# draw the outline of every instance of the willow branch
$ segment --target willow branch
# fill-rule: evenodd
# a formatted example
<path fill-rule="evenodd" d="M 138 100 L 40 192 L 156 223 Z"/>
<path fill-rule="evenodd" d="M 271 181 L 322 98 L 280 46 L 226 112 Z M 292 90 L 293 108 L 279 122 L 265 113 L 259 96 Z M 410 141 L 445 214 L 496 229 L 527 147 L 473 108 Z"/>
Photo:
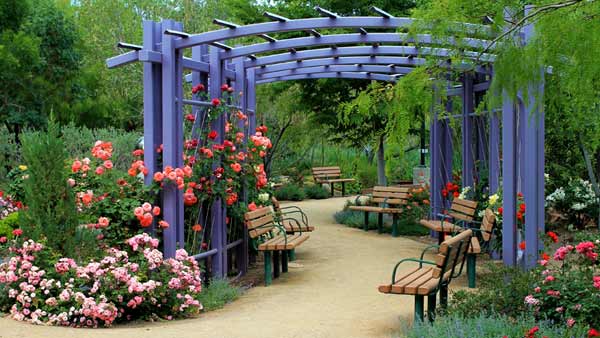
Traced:
<path fill-rule="evenodd" d="M 567 7 L 575 5 L 582 2 L 584 0 L 571 0 L 569 1 L 563 2 L 545 5 L 539 7 L 528 15 L 526 15 L 511 26 L 511 28 L 507 30 L 492 40 L 478 55 L 477 59 L 479 60 L 482 55 L 488 51 L 496 44 L 505 37 L 511 34 L 515 31 L 520 28 L 526 23 L 533 18 L 542 13 L 552 10 L 556 10 Z"/>

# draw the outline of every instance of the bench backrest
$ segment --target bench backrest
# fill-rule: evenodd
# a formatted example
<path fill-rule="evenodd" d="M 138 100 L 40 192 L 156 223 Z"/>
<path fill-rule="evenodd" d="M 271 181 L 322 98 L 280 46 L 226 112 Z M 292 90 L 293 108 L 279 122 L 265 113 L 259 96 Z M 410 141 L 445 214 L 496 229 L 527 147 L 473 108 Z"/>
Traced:
<path fill-rule="evenodd" d="M 412 189 L 408 187 L 398 187 L 376 186 L 373 188 L 371 202 L 374 203 L 383 203 L 391 205 L 403 205 L 408 203 L 409 195 Z"/>
<path fill-rule="evenodd" d="M 436 266 L 433 270 L 433 277 L 437 278 L 444 277 L 439 282 L 448 282 L 453 278 L 459 276 L 462 271 L 465 259 L 471 243 L 471 238 L 473 235 L 473 231 L 469 229 L 462 232 L 444 241 L 440 246 L 438 255 L 436 257 Z"/>
<path fill-rule="evenodd" d="M 458 198 L 454 198 L 451 205 L 449 212 L 448 210 L 448 215 L 455 219 L 468 222 L 473 221 L 475 214 L 477 206 L 477 202 Z"/>
<path fill-rule="evenodd" d="M 253 211 L 246 212 L 244 216 L 247 229 L 249 233 L 249 238 L 255 238 L 270 232 L 275 228 L 275 223 L 274 214 L 272 206 L 265 207 L 259 208 Z"/>
<path fill-rule="evenodd" d="M 315 182 L 319 182 L 323 180 L 340 178 L 341 176 L 341 172 L 340 167 L 336 166 L 332 166 L 330 167 L 313 167 L 312 170 L 313 177 L 315 181 Z"/>
<path fill-rule="evenodd" d="M 486 209 L 483 217 L 480 229 L 481 231 L 482 238 L 484 242 L 488 242 L 491 238 L 492 232 L 495 225 L 496 219 L 495 215 L 491 209 Z"/>

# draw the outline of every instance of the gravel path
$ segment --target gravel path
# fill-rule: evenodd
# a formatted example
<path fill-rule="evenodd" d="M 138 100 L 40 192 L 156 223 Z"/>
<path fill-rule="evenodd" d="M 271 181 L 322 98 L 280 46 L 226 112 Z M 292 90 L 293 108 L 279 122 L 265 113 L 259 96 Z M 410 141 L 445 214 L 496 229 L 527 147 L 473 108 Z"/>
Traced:
<path fill-rule="evenodd" d="M 413 307 L 413 297 L 384 295 L 377 292 L 376 286 L 389 279 L 393 265 L 402 258 L 418 256 L 426 244 L 407 238 L 393 238 L 388 234 L 380 235 L 375 232 L 365 232 L 336 224 L 332 215 L 343 207 L 346 198 L 331 198 L 326 200 L 312 200 L 294 203 L 304 209 L 317 229 L 297 251 L 297 261 L 290 264 L 289 272 L 278 279 L 269 287 L 259 286 L 252 288 L 236 301 L 219 310 L 203 314 L 197 318 L 170 322 L 121 325 L 111 329 L 77 329 L 37 326 L 17 322 L 7 318 L 0 318 L 0 338 L 35 338 L 40 337 L 65 338 L 104 337 L 134 338 L 141 337 L 164 338 L 196 337 L 217 338 L 284 338 L 307 337 L 313 338 L 330 337 L 348 338 L 379 337 L 391 337 L 412 321 Z M 462 284 L 462 279 L 453 284 Z"/>

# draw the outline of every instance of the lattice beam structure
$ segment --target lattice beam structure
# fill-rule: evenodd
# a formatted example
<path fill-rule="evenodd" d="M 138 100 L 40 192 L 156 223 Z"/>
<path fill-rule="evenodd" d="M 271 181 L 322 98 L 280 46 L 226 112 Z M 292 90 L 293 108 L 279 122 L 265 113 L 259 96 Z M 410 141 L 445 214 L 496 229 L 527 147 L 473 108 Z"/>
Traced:
<path fill-rule="evenodd" d="M 438 39 L 426 34 L 410 36 L 405 32 L 415 23 L 412 18 L 396 17 L 376 7 L 370 8 L 378 17 L 343 17 L 317 6 L 316 11 L 324 17 L 301 19 L 292 19 L 268 12 L 263 13 L 271 22 L 243 25 L 217 19 L 212 22 L 225 28 L 198 34 L 185 33 L 182 23 L 166 20 L 160 22 L 144 21 L 143 45 L 120 42 L 119 47 L 130 50 L 107 60 L 107 67 L 112 68 L 140 61 L 144 66 L 144 145 L 146 149 L 155 149 L 163 144 L 162 163 L 153 151 L 146 151 L 145 162 L 150 172 L 145 182 L 150 182 L 153 173 L 167 165 L 177 166 L 181 164 L 181 150 L 183 146 L 182 113 L 184 105 L 191 105 L 198 121 L 203 119 L 205 102 L 196 97 L 186 98 L 183 87 L 185 81 L 206 86 L 212 97 L 219 97 L 221 83 L 231 83 L 237 92 L 244 93 L 236 106 L 250 118 L 244 131 L 248 136 L 256 127 L 256 85 L 270 82 L 324 78 L 344 78 L 394 82 L 417 67 L 428 65 L 428 59 L 438 60 L 439 65 L 464 72 L 461 86 L 452 86 L 445 91 L 446 98 L 461 97 L 463 110 L 456 116 L 462 119 L 463 180 L 465 185 L 474 184 L 471 175 L 474 169 L 471 154 L 473 146 L 472 120 L 475 115 L 474 94 L 486 92 L 493 75 L 494 48 L 489 53 L 479 54 L 495 36 L 489 26 L 473 24 L 456 24 L 466 37 L 459 39 Z M 498 191 L 501 173 L 504 195 L 503 251 L 506 265 L 516 265 L 515 196 L 520 188 L 524 191 L 528 207 L 525 234 L 528 257 L 535 257 L 540 246 L 534 237 L 543 221 L 543 120 L 529 119 L 519 132 L 514 128 L 520 115 L 540 113 L 534 101 L 517 105 L 506 94 L 501 112 L 497 110 L 488 114 L 489 134 L 487 142 L 477 143 L 480 151 L 483 144 L 488 144 L 489 192 Z M 211 258 L 211 273 L 216 277 L 228 276 L 228 251 L 235 249 L 239 272 L 245 273 L 247 266 L 248 238 L 235 239 L 227 238 L 226 211 L 222 204 L 215 203 L 211 211 L 211 247 L 195 258 Z M 438 105 L 434 105 L 430 144 L 432 208 L 442 209 L 441 188 L 451 175 L 452 130 L 444 115 L 436 111 Z M 164 234 L 164 252 L 166 257 L 172 257 L 177 247 L 183 245 L 184 233 L 182 196 L 174 187 L 167 186 L 161 196 L 165 219 L 172 225 Z M 463 57 L 472 61 L 463 64 L 448 64 L 454 46 L 461 46 Z M 266 41 L 233 47 L 226 41 L 253 36 Z M 305 32 L 308 36 L 278 40 L 273 34 L 291 31 Z M 223 135 L 225 121 L 218 118 L 211 127 Z M 352 29 L 358 33 L 323 34 L 320 29 L 330 32 L 340 29 Z M 526 43 L 532 35 L 532 26 L 527 26 L 523 33 Z M 437 89 L 435 102 L 446 100 Z M 543 82 L 532 89 L 543 93 Z M 192 49 L 191 58 L 183 52 Z M 500 148 L 505 160 L 500 161 Z M 533 259 L 526 258 L 528 267 Z M 446 104 L 447 110 L 451 112 L 451 105 Z M 367 32 L 375 28 L 379 32 Z"/>

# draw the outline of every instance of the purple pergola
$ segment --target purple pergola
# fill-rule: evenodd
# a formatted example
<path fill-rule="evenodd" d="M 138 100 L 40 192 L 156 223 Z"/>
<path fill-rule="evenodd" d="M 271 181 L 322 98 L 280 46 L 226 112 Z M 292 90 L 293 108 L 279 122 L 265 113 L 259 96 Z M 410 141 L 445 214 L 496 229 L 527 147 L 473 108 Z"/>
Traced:
<path fill-rule="evenodd" d="M 221 97 L 220 84 L 229 83 L 242 95 L 237 107 L 249 117 L 248 126 L 243 126 L 246 134 L 253 132 L 256 126 L 256 85 L 280 81 L 328 78 L 363 79 L 393 82 L 417 67 L 427 64 L 426 58 L 439 60 L 440 64 L 446 64 L 453 52 L 447 47 L 458 44 L 465 49 L 463 57 L 481 60 L 481 65 L 451 65 L 456 70 L 464 70 L 458 87 L 452 84 L 444 92 L 447 97 L 446 114 L 440 113 L 438 103 L 433 106 L 430 130 L 431 204 L 434 215 L 444 207 L 441 190 L 452 177 L 452 130 L 448 118 L 454 117 L 462 119 L 462 186 L 473 186 L 476 160 L 485 163 L 488 169 L 490 193 L 496 192 L 502 183 L 504 197 L 503 242 L 503 258 L 506 265 L 515 265 L 517 261 L 516 195 L 520 190 L 524 193 L 527 210 L 525 230 L 525 267 L 535 266 L 540 246 L 537 234 L 544 229 L 544 127 L 542 105 L 536 103 L 543 92 L 543 83 L 535 84 L 528 89 L 541 95 L 529 95 L 527 102 L 515 102 L 505 93 L 501 93 L 503 106 L 480 116 L 473 111 L 477 101 L 488 90 L 493 72 L 494 54 L 478 54 L 492 41 L 478 38 L 437 39 L 428 34 L 412 36 L 395 31 L 410 28 L 414 19 L 395 17 L 378 8 L 372 8 L 378 17 L 343 17 L 321 8 L 314 8 L 324 17 L 304 19 L 290 19 L 271 13 L 263 13 L 273 21 L 243 26 L 221 20 L 214 20 L 215 24 L 226 28 L 198 34 L 184 33 L 182 24 L 171 20 L 143 21 L 143 45 L 118 44 L 132 51 L 107 59 L 108 68 L 113 68 L 139 61 L 143 63 L 144 111 L 144 149 L 155 149 L 163 143 L 162 162 L 158 162 L 155 151 L 146 151 L 144 162 L 149 171 L 145 182 L 150 182 L 155 171 L 166 166 L 181 166 L 183 146 L 183 108 L 190 104 L 197 117 L 203 114 L 203 108 L 211 104 L 196 97 L 185 99 L 184 82 L 206 85 L 211 98 Z M 221 200 L 212 205 L 211 240 L 211 248 L 195 257 L 200 260 L 210 257 L 212 276 L 225 277 L 228 271 L 228 250 L 237 249 L 239 272 L 245 273 L 247 266 L 248 236 L 235 240 L 227 238 L 226 209 Z M 171 225 L 164 233 L 164 252 L 167 257 L 173 256 L 177 247 L 184 242 L 183 197 L 175 186 L 166 185 L 161 197 L 165 220 Z M 461 24 L 461 29 L 473 36 L 494 38 L 491 29 L 485 25 Z M 250 36 L 261 38 L 267 42 L 231 47 L 225 41 Z M 268 34 L 302 30 L 309 36 L 278 40 Z M 533 27 L 528 25 L 520 34 L 524 44 L 532 37 Z M 213 122 L 212 129 L 224 132 L 225 120 L 225 116 Z M 452 100 L 462 100 L 462 112 L 452 115 Z M 324 35 L 318 29 L 345 29 L 344 33 Z M 388 33 L 369 33 L 368 28 L 389 29 Z M 441 102 L 440 91 L 435 91 L 435 102 Z M 187 49 L 191 49 L 191 58 L 183 54 Z M 349 28 L 358 33 L 348 33 Z"/>

